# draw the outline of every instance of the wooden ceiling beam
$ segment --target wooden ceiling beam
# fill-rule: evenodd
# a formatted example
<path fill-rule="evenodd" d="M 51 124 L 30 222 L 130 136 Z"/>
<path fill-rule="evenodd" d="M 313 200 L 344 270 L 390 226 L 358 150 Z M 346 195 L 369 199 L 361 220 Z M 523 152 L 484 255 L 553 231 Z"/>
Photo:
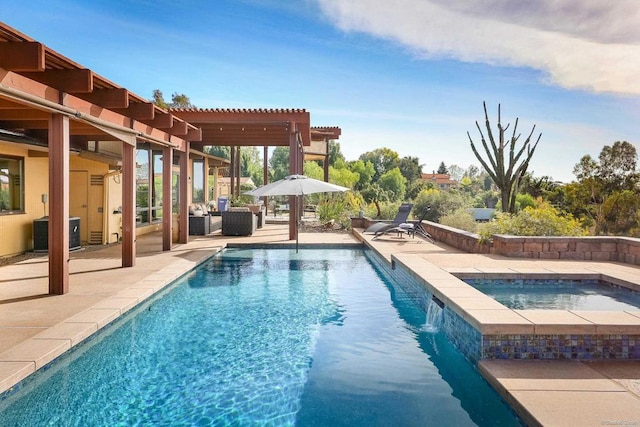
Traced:
<path fill-rule="evenodd" d="M 93 72 L 88 69 L 48 69 L 43 72 L 26 72 L 21 74 L 29 79 L 34 80 L 61 91 L 69 93 L 89 93 L 93 91 Z"/>
<path fill-rule="evenodd" d="M 45 70 L 45 48 L 43 44 L 36 42 L 28 42 L 0 42 L 0 67 L 10 71 L 29 72 L 41 72 Z"/>

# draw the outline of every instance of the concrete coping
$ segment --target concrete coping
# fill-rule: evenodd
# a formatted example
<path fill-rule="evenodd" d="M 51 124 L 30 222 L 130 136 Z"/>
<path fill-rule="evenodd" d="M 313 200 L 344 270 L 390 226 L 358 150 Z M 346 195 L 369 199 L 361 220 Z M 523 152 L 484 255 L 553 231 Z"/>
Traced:
<path fill-rule="evenodd" d="M 398 254 L 391 256 L 392 267 L 398 264 L 403 266 L 413 277 L 422 283 L 432 294 L 484 335 L 493 334 L 515 335 L 522 334 L 589 334 L 640 335 L 640 309 L 632 311 L 541 310 L 515 310 L 508 308 L 465 282 L 460 278 L 547 279 L 584 279 L 601 280 L 636 290 L 640 289 L 640 278 L 631 281 L 606 274 L 602 274 L 586 271 L 576 271 L 572 272 L 560 271 L 519 272 L 509 269 L 497 269 L 486 272 L 463 271 L 459 274 L 445 270 L 416 254 Z"/>

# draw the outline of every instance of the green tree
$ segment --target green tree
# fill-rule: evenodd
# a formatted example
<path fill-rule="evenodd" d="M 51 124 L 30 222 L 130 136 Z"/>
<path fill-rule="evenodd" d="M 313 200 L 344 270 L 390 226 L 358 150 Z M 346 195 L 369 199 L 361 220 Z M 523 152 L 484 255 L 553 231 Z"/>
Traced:
<path fill-rule="evenodd" d="M 177 108 L 196 108 L 191 102 L 188 96 L 184 94 L 179 94 L 175 92 L 172 95 L 172 99 L 170 103 L 167 103 L 164 98 L 162 91 L 158 89 L 154 89 L 152 95 L 152 102 L 159 107 L 164 109 Z"/>
<path fill-rule="evenodd" d="M 323 180 L 324 178 L 324 172 L 323 168 L 314 161 L 305 161 L 303 164 L 303 173 L 304 175 L 314 179 Z"/>
<path fill-rule="evenodd" d="M 526 172 L 530 161 L 543 134 L 539 134 L 535 144 L 531 145 L 531 139 L 535 130 L 535 124 L 528 136 L 519 149 L 515 148 L 521 135 L 517 134 L 518 118 L 516 120 L 511 138 L 505 141 L 505 134 L 510 125 L 502 126 L 500 104 L 498 106 L 498 131 L 497 142 L 494 136 L 488 116 L 486 103 L 483 103 L 485 118 L 485 123 L 489 145 L 477 120 L 476 126 L 480 134 L 482 143 L 488 160 L 484 159 L 477 150 L 469 132 L 467 132 L 473 153 L 493 180 L 501 193 L 502 211 L 511 213 L 515 211 L 515 199 L 518 189 L 520 180 Z M 505 161 L 505 150 L 508 150 L 508 162 Z"/>
<path fill-rule="evenodd" d="M 604 202 L 602 208 L 603 223 L 602 230 L 606 235 L 627 235 L 637 237 L 640 233 L 639 225 L 640 223 L 640 195 L 636 192 L 628 190 L 614 191 Z"/>
<path fill-rule="evenodd" d="M 340 143 L 334 140 L 329 140 L 329 154 L 328 159 L 330 167 L 331 166 L 340 168 L 345 166 L 346 162 L 345 158 L 341 151 Z"/>
<path fill-rule="evenodd" d="M 264 177 L 262 155 L 257 147 L 242 147 L 240 151 L 240 158 L 241 176 L 249 176 L 257 186 L 263 185 Z"/>
<path fill-rule="evenodd" d="M 213 156 L 219 157 L 225 159 L 230 159 L 230 147 L 228 146 L 205 146 L 204 148 L 204 152 Z"/>
<path fill-rule="evenodd" d="M 421 192 L 416 198 L 414 202 L 414 212 L 423 212 L 427 207 L 431 207 L 425 219 L 435 222 L 439 222 L 442 216 L 449 215 L 458 210 L 464 208 L 471 208 L 471 200 L 469 196 L 455 190 L 442 191 L 437 189 L 429 189 Z"/>
<path fill-rule="evenodd" d="M 375 173 L 372 180 L 376 181 L 386 172 L 398 166 L 399 156 L 397 152 L 385 147 L 386 148 L 380 148 L 361 154 L 359 159 L 366 163 L 368 161 L 373 165 Z"/>
<path fill-rule="evenodd" d="M 437 170 L 437 173 L 440 174 L 448 174 L 449 172 L 444 162 L 445 161 L 442 161 L 439 166 Z"/>
<path fill-rule="evenodd" d="M 637 171 L 637 152 L 635 146 L 625 141 L 617 141 L 611 146 L 604 146 L 599 156 L 598 174 L 605 186 L 605 191 L 610 192 L 617 190 L 631 190 L 636 189 L 639 179 L 639 175 Z"/>
<path fill-rule="evenodd" d="M 369 203 L 374 204 L 376 211 L 376 218 L 381 218 L 382 214 L 381 203 L 386 202 L 390 200 L 390 195 L 388 191 L 383 188 L 377 183 L 373 182 L 363 189 L 361 193 L 365 202 Z"/>
<path fill-rule="evenodd" d="M 361 190 L 367 187 L 371 183 L 372 179 L 375 174 L 375 170 L 373 165 L 370 161 L 356 160 L 357 161 L 350 162 L 348 168 L 353 172 L 358 174 L 359 178 L 357 183 L 355 184 L 354 189 Z"/>
<path fill-rule="evenodd" d="M 164 109 L 169 109 L 168 105 L 164 99 L 163 94 L 159 89 L 155 89 L 154 91 L 153 89 L 152 99 L 152 103 L 153 103 L 157 106 Z"/>
<path fill-rule="evenodd" d="M 329 182 L 346 187 L 351 189 L 355 188 L 356 183 L 358 183 L 359 179 L 359 174 L 350 170 L 347 168 L 335 168 L 331 166 L 329 168 Z"/>
<path fill-rule="evenodd" d="M 289 163 L 289 148 L 281 146 L 275 148 L 269 160 L 269 173 L 271 182 L 276 181 L 282 179 L 290 174 Z"/>
<path fill-rule="evenodd" d="M 386 172 L 380 177 L 379 182 L 380 187 L 387 191 L 389 195 L 389 199 L 392 201 L 401 201 L 404 197 L 406 189 L 406 178 L 403 176 L 398 167 L 396 167 Z"/>
<path fill-rule="evenodd" d="M 422 175 L 422 166 L 419 161 L 418 157 L 407 156 L 400 159 L 398 165 L 399 170 L 406 179 L 408 184 L 410 184 L 417 180 L 421 179 Z"/>
<path fill-rule="evenodd" d="M 587 155 L 583 156 L 575 166 L 573 172 L 579 182 L 564 186 L 561 200 L 565 209 L 574 215 L 584 219 L 587 224 L 593 225 L 593 234 L 598 235 L 605 233 L 622 234 L 638 227 L 637 215 L 630 214 L 629 207 L 634 205 L 632 194 L 637 195 L 639 177 L 637 169 L 637 152 L 633 145 L 625 141 L 617 141 L 611 146 L 604 145 L 597 161 Z M 623 216 L 618 216 L 617 211 Z M 635 225 L 630 223 L 635 221 Z"/>
<path fill-rule="evenodd" d="M 419 179 L 408 183 L 405 194 L 405 200 L 413 200 L 423 191 L 427 189 L 431 189 L 435 188 L 435 184 L 422 179 Z"/>

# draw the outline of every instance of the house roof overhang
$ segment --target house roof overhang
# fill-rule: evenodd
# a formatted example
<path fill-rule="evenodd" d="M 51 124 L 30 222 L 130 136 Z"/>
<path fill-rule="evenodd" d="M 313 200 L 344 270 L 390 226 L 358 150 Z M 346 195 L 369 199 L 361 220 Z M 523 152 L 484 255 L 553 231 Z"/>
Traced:
<path fill-rule="evenodd" d="M 12 28 L 0 22 L 0 127 L 46 142 L 49 119 L 52 113 L 60 113 L 70 117 L 70 138 L 72 146 L 81 148 L 89 141 L 118 140 L 133 144 L 139 139 L 185 151 L 187 141 L 199 141 L 201 137 L 200 129 L 143 98 L 112 82 Z"/>

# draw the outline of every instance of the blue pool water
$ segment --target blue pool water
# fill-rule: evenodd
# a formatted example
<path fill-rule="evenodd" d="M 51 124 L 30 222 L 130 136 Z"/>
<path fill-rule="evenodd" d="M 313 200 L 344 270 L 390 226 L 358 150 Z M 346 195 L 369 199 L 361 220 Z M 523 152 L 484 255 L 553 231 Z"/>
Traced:
<path fill-rule="evenodd" d="M 640 293 L 595 280 L 569 280 L 505 279 L 467 279 L 466 282 L 482 292 L 490 296 L 502 304 L 512 309 L 543 309 L 576 310 L 611 311 L 638 310 L 640 306 Z"/>
<path fill-rule="evenodd" d="M 475 370 L 432 325 L 426 324 L 426 314 L 415 305 L 401 289 L 370 264 L 365 253 L 359 250 L 267 250 L 226 250 L 154 300 L 144 304 L 68 354 L 0 400 L 0 425 L 5 426 L 231 425 L 236 426 L 271 425 L 328 426 L 520 425 L 518 420 Z"/>

